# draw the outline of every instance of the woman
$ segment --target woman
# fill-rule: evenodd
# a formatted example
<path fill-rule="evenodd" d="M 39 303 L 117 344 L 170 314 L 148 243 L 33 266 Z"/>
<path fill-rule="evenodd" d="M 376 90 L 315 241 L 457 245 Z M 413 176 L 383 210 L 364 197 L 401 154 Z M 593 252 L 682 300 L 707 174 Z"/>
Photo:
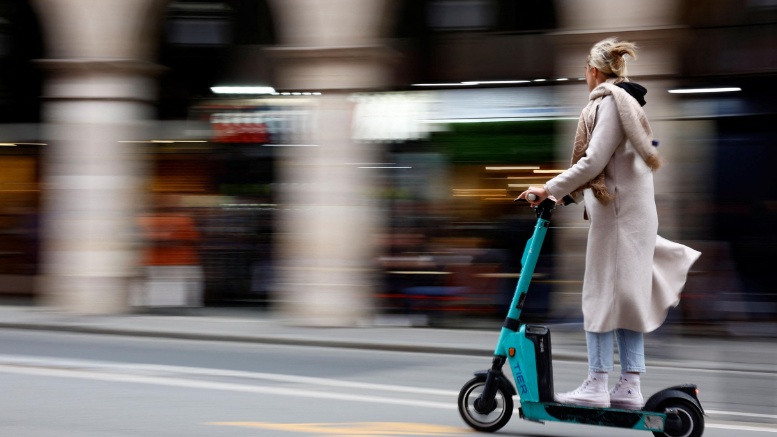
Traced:
<path fill-rule="evenodd" d="M 557 402 L 595 407 L 641 409 L 644 404 L 640 389 L 640 374 L 645 372 L 643 334 L 653 331 L 664 322 L 669 307 L 676 306 L 689 269 L 699 256 L 699 252 L 656 236 L 658 225 L 652 173 L 662 165 L 643 109 L 645 89 L 626 78 L 626 55 L 636 59 L 634 44 L 610 38 L 593 45 L 588 58 L 585 77 L 591 93 L 589 102 L 581 115 L 576 135 L 572 164 L 569 170 L 550 180 L 543 188 L 532 187 L 518 197 L 524 199 L 530 192 L 538 196 L 535 205 L 548 197 L 560 199 L 568 195 L 576 202 L 583 198 L 590 223 L 582 301 L 589 360 L 589 376 L 577 390 L 554 396 Z M 608 372 L 613 370 L 614 341 L 617 337 L 622 372 L 619 382 L 608 392 Z"/>

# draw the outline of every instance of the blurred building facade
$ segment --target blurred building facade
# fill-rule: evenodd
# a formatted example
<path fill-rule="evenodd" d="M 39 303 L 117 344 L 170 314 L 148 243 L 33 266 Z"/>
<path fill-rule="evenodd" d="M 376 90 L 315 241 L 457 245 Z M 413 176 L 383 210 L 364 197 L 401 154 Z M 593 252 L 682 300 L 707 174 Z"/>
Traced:
<path fill-rule="evenodd" d="M 764 296 L 757 305 L 775 305 L 773 280 L 761 273 L 775 246 L 768 225 L 774 216 L 769 161 L 775 130 L 763 121 L 775 111 L 768 80 L 777 72 L 775 27 L 777 3 L 749 0 L 622 2 L 609 1 L 417 0 L 114 0 L 5 0 L 2 47 L 11 47 L 1 61 L 18 67 L 3 69 L 2 142 L 18 144 L 2 157 L 15 176 L 8 176 L 6 228 L 34 227 L 33 237 L 6 237 L 29 249 L 6 251 L 27 256 L 6 255 L 5 292 L 33 292 L 46 304 L 83 314 L 128 312 L 149 242 L 141 236 L 136 218 L 152 211 L 156 194 L 178 194 L 202 232 L 205 297 L 214 302 L 250 300 L 258 294 L 296 322 L 326 325 L 355 324 L 370 317 L 388 295 L 457 303 L 464 285 L 503 294 L 516 274 L 514 267 L 491 271 L 487 265 L 510 264 L 510 247 L 491 252 L 476 229 L 486 223 L 493 233 L 522 217 L 499 203 L 522 188 L 509 182 L 541 183 L 534 173 L 488 173 L 485 164 L 538 165 L 555 170 L 567 167 L 578 113 L 589 92 L 581 78 L 587 51 L 596 42 L 611 35 L 640 44 L 639 60 L 630 66 L 630 78 L 649 88 L 647 112 L 668 164 L 656 179 L 661 236 L 686 241 L 721 260 L 703 268 L 712 272 L 728 265 L 731 293 L 748 286 Z M 578 318 L 586 235 L 580 208 L 559 211 L 544 284 L 548 302 L 538 304 L 549 316 L 563 321 Z M 738 196 L 756 186 L 748 199 L 766 223 L 746 233 L 733 233 Z M 214 96 L 211 86 L 272 86 L 276 92 L 263 98 Z M 736 97 L 669 94 L 671 88 L 742 86 Z M 515 121 L 499 134 L 461 121 Z M 462 269 L 461 260 L 500 258 Z M 509 147 L 518 138 L 531 139 L 534 148 Z M 424 174 L 400 174 L 401 170 L 360 167 L 407 167 Z M 710 287 L 699 280 L 692 295 L 701 297 Z M 749 147 L 746 160 L 736 165 L 742 143 Z M 522 79 L 530 83 L 488 83 L 460 86 L 462 82 L 502 82 Z M 456 254 L 434 255 L 456 246 Z M 455 84 L 429 88 L 413 84 Z M 482 138 L 473 147 L 466 138 Z"/>

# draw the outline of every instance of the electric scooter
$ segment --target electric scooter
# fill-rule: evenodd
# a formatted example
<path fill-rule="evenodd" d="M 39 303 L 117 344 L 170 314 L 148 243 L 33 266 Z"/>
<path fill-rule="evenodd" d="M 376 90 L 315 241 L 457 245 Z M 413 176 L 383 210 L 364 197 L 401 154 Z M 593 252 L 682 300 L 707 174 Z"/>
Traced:
<path fill-rule="evenodd" d="M 551 353 L 551 338 L 549 329 L 545 326 L 523 324 L 519 319 L 542 244 L 556 203 L 547 198 L 535 207 L 537 221 L 532 236 L 526 245 L 521 261 L 522 269 L 511 306 L 501 332 L 490 369 L 476 372 L 474 377 L 462 387 L 458 400 L 458 409 L 464 421 L 477 431 L 494 432 L 505 426 L 512 416 L 514 407 L 513 396 L 519 396 L 520 402 L 519 415 L 521 419 L 542 423 L 551 421 L 652 431 L 656 437 L 700 437 L 704 429 L 704 412 L 700 403 L 696 384 L 684 384 L 661 390 L 649 398 L 642 410 L 628 410 L 579 406 L 555 402 Z M 502 366 L 508 361 L 515 383 L 515 388 L 502 372 Z M 529 200 L 536 201 L 537 197 L 529 193 Z M 566 197 L 564 204 L 571 202 L 571 198 Z"/>

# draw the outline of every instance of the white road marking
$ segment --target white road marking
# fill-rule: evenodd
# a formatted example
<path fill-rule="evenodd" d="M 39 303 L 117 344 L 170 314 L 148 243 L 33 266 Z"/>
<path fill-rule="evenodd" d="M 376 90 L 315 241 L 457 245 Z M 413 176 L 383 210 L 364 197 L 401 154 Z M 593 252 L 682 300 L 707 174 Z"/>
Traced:
<path fill-rule="evenodd" d="M 709 373 L 724 373 L 742 375 L 755 376 L 759 375 L 771 378 L 775 377 L 775 372 L 761 371 L 738 370 L 718 369 L 703 369 L 691 367 L 679 367 L 655 365 L 648 365 L 648 368 L 670 370 L 674 370 Z"/>
<path fill-rule="evenodd" d="M 648 369 L 657 369 L 695 372 L 714 373 L 724 373 L 740 375 L 757 376 L 761 375 L 766 377 L 773 378 L 777 372 L 772 371 L 744 370 L 712 369 L 705 369 L 694 367 L 686 367 L 648 364 Z M 563 359 L 553 359 L 553 363 L 575 365 L 579 366 L 584 365 L 584 361 L 578 361 Z"/>
<path fill-rule="evenodd" d="M 7 355 L 0 355 L 0 364 L 16 366 L 27 366 L 51 368 L 82 369 L 113 372 L 118 371 L 165 373 L 208 376 L 234 377 L 238 378 L 255 379 L 313 385 L 409 393 L 446 396 L 458 396 L 459 391 L 434 389 L 404 386 L 356 382 L 324 378 L 297 376 L 291 375 L 204 368 L 146 364 L 136 364 L 83 360 L 77 360 Z"/>
<path fill-rule="evenodd" d="M 705 408 L 705 413 L 709 414 L 718 415 L 730 415 L 747 417 L 768 418 L 773 419 L 777 419 L 777 415 L 762 414 L 756 413 L 734 412 L 729 411 L 711 410 L 706 410 Z"/>
<path fill-rule="evenodd" d="M 748 426 L 731 425 L 719 424 L 706 424 L 704 428 L 712 428 L 725 429 L 747 431 L 764 432 L 777 433 L 777 428 L 771 428 Z"/>
<path fill-rule="evenodd" d="M 171 378 L 93 372 L 87 371 L 21 367 L 6 365 L 0 365 L 0 372 L 6 373 L 50 377 L 57 377 L 83 379 L 113 382 L 132 383 L 189 388 L 212 390 L 218 390 L 253 393 L 336 400 L 387 404 L 453 410 L 457 409 L 456 402 L 433 402 L 381 397 L 310 391 L 288 388 L 267 387 L 229 383 L 201 381 Z"/>

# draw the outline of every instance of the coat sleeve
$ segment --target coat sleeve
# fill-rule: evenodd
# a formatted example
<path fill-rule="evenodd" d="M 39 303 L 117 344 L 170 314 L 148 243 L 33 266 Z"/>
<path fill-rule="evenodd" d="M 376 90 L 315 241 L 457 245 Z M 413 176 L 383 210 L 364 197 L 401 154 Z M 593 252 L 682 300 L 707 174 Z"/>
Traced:
<path fill-rule="evenodd" d="M 576 163 L 565 172 L 548 181 L 545 187 L 549 194 L 559 199 L 595 178 L 605 169 L 616 149 L 622 142 L 624 135 L 617 110 L 617 106 L 612 97 L 606 96 L 599 105 L 594 128 L 585 156 Z"/>

